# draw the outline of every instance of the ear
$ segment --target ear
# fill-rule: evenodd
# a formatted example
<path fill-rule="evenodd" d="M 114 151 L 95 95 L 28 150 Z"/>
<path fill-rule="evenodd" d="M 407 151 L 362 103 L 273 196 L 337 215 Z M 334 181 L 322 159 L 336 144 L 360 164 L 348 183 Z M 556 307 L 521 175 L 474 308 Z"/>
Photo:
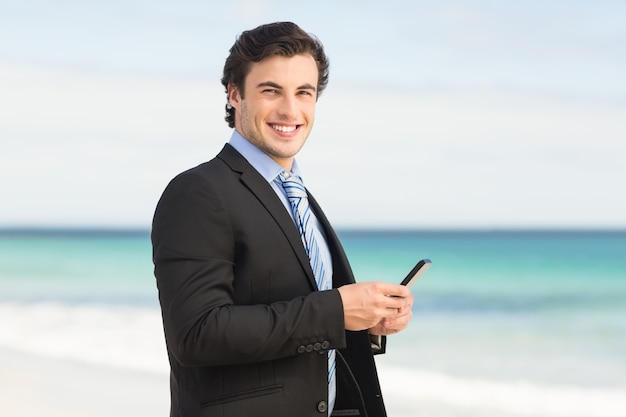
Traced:
<path fill-rule="evenodd" d="M 236 86 L 230 83 L 229 83 L 227 87 L 227 91 L 228 101 L 231 105 L 233 107 L 237 109 L 238 110 L 240 110 L 241 102 L 241 96 Z"/>

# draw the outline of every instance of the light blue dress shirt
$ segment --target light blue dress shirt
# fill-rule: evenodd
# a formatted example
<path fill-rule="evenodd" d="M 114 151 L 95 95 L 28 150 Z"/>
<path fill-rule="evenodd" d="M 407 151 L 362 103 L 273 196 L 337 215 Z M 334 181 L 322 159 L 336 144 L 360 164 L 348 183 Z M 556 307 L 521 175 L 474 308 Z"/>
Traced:
<path fill-rule="evenodd" d="M 233 130 L 229 144 L 239 152 L 265 179 L 273 189 L 282 202 L 285 208 L 292 218 L 296 222 L 286 193 L 282 185 L 276 181 L 277 177 L 284 169 L 270 157 L 239 134 L 238 130 Z M 332 277 L 332 259 L 323 230 L 318 220 L 313 212 L 312 213 L 315 238 L 318 245 L 327 275 Z M 329 416 L 333 411 L 336 394 L 336 388 L 333 383 L 329 388 Z M 295 159 L 291 171 L 295 175 L 302 177 L 299 167 Z"/>

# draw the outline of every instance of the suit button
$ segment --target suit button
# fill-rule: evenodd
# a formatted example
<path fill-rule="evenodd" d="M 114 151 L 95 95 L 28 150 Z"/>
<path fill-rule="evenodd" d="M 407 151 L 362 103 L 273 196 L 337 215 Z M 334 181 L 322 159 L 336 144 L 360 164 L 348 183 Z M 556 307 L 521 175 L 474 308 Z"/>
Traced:
<path fill-rule="evenodd" d="M 314 345 L 314 349 L 315 351 L 319 351 L 321 348 L 321 343 L 315 343 Z"/>
<path fill-rule="evenodd" d="M 328 349 L 330 345 L 331 344 L 327 341 L 324 341 L 321 345 L 322 348 L 324 349 Z"/>
<path fill-rule="evenodd" d="M 317 405 L 317 409 L 320 413 L 324 413 L 327 412 L 328 408 L 327 402 L 325 401 L 320 401 Z"/>
<path fill-rule="evenodd" d="M 306 346 L 306 352 L 312 352 L 313 350 L 313 345 L 310 344 Z"/>
<path fill-rule="evenodd" d="M 298 347 L 297 352 L 300 353 L 304 353 L 306 349 L 305 346 L 302 345 Z"/>

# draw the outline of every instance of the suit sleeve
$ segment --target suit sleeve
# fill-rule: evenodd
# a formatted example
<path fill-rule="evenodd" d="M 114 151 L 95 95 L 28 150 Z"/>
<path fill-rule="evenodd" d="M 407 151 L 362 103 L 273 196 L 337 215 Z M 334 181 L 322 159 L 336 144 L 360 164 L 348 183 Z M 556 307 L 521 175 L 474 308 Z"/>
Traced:
<path fill-rule="evenodd" d="M 193 173 L 184 173 L 175 178 L 167 187 L 156 208 L 152 231 L 153 256 L 168 350 L 183 366 L 208 366 L 252 363 L 296 355 L 300 346 L 328 340 L 331 348 L 342 348 L 346 345 L 341 298 L 337 290 L 309 293 L 288 300 L 267 304 L 240 305 L 235 302 L 235 257 L 237 238 L 228 207 L 210 182 Z"/>

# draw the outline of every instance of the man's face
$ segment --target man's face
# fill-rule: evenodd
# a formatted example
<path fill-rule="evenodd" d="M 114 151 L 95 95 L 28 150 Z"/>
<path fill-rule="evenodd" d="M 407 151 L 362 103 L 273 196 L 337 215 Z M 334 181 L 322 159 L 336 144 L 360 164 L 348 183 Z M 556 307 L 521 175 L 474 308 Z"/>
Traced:
<path fill-rule="evenodd" d="M 317 66 L 311 55 L 305 54 L 291 57 L 273 56 L 257 63 L 253 63 L 245 80 L 245 99 L 241 97 L 241 93 L 229 84 L 228 89 L 229 102 L 236 109 L 235 126 L 241 135 L 264 152 L 285 169 L 290 170 L 295 156 L 304 144 L 312 128 L 315 114 L 318 74 Z"/>

